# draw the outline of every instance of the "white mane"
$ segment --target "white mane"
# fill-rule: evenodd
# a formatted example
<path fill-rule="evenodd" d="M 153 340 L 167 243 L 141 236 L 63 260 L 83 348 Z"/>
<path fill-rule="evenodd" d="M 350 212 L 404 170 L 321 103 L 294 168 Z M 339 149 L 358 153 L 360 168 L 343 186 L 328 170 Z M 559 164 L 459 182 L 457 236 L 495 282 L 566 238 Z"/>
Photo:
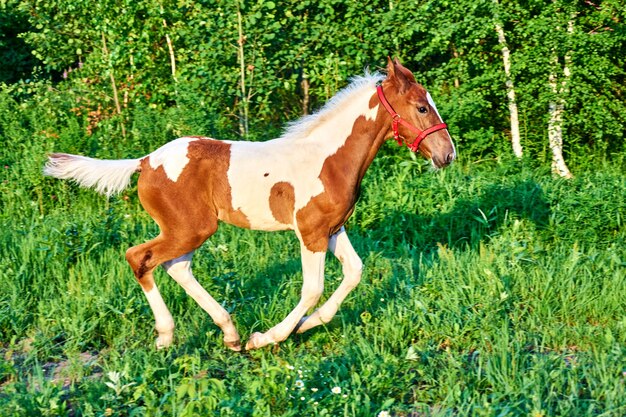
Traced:
<path fill-rule="evenodd" d="M 370 74 L 366 71 L 365 75 L 353 77 L 349 85 L 342 89 L 337 93 L 321 108 L 312 114 L 300 118 L 294 121 L 288 123 L 286 129 L 280 138 L 285 138 L 295 139 L 306 136 L 318 126 L 328 120 L 335 113 L 337 109 L 343 106 L 345 102 L 350 100 L 365 88 L 372 88 L 379 81 L 383 80 L 385 76 L 379 73 Z"/>

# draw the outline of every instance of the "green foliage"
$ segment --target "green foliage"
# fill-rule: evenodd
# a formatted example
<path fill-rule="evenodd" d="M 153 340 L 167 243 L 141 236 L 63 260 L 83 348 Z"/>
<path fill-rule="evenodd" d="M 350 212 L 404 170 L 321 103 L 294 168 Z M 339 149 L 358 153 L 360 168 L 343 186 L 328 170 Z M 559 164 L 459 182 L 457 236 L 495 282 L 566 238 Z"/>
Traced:
<path fill-rule="evenodd" d="M 230 139 L 245 135 L 254 141 L 277 135 L 285 122 L 320 106 L 354 75 L 362 74 L 364 68 L 381 69 L 387 55 L 400 57 L 430 89 L 462 151 L 479 158 L 508 154 L 508 113 L 501 52 L 494 29 L 494 15 L 502 22 L 509 46 L 522 126 L 522 144 L 532 157 L 547 160 L 547 108 L 554 95 L 548 86 L 549 74 L 561 74 L 566 59 L 572 76 L 564 95 L 567 114 L 564 121 L 566 132 L 565 149 L 570 158 L 586 158 L 589 153 L 611 158 L 623 152 L 626 111 L 624 104 L 624 11 L 620 1 L 588 2 L 503 2 L 498 5 L 492 0 L 458 2 L 364 1 L 360 2 L 318 1 L 204 1 L 115 2 L 12 0 L 4 5 L 12 33 L 5 31 L 2 42 L 25 42 L 22 46 L 0 49 L 4 61 L 22 61 L 27 68 L 36 64 L 22 55 L 30 50 L 42 69 L 32 79 L 54 79 L 56 100 L 83 121 L 88 136 L 100 129 L 125 137 L 148 108 L 194 120 L 181 133 L 197 128 L 195 133 Z M 29 95 L 37 103 L 46 92 L 20 82 L 8 87 L 12 95 L 24 101 Z M 144 142 L 130 133 L 130 141 Z M 22 58 L 10 56 L 16 51 Z"/>
<path fill-rule="evenodd" d="M 578 176 L 569 182 L 553 178 L 534 161 L 486 160 L 475 164 L 464 158 L 446 170 L 434 172 L 391 143 L 374 162 L 364 181 L 362 198 L 347 228 L 365 264 L 363 280 L 331 323 L 272 347 L 242 355 L 223 348 L 220 330 L 180 287 L 160 273 L 156 279 L 177 323 L 175 345 L 165 352 L 154 349 L 152 313 L 122 256 L 127 247 L 155 236 L 155 223 L 140 209 L 133 189 L 107 201 L 92 192 L 39 175 L 45 152 L 56 148 L 87 150 L 95 141 L 94 154 L 138 155 L 183 129 L 193 129 L 200 121 L 177 108 L 164 111 L 138 106 L 126 143 L 98 128 L 90 138 L 82 134 L 88 122 L 67 115 L 57 106 L 18 104 L 6 93 L 0 96 L 0 131 L 10 139 L 2 151 L 0 278 L 0 415 L 123 416 L 220 415 L 329 415 L 372 416 L 384 411 L 396 416 L 425 415 L 620 415 L 624 409 L 625 316 L 624 309 L 626 242 L 623 166 L 615 163 L 576 165 Z M 297 240 L 290 234 L 270 234 L 222 227 L 198 252 L 194 271 L 207 290 L 230 310 L 244 338 L 281 320 L 298 301 L 300 276 Z M 341 280 L 340 264 L 328 257 L 326 297 Z M 55 103 L 53 94 L 41 96 Z"/>

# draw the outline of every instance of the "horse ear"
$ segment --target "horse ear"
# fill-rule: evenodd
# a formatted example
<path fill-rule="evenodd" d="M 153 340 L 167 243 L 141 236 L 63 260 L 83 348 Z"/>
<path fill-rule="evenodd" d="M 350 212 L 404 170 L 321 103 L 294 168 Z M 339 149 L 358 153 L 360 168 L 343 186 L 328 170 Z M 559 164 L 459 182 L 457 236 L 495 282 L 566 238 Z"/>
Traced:
<path fill-rule="evenodd" d="M 410 71 L 402 65 L 398 59 L 396 58 L 392 60 L 392 59 L 388 57 L 387 72 L 387 79 L 393 83 L 397 87 L 400 94 L 404 94 L 410 87 L 410 83 L 415 83 L 415 79 Z"/>
<path fill-rule="evenodd" d="M 394 66 L 394 62 L 388 55 L 387 60 L 387 71 L 388 77 L 392 77 L 394 74 L 395 70 Z"/>

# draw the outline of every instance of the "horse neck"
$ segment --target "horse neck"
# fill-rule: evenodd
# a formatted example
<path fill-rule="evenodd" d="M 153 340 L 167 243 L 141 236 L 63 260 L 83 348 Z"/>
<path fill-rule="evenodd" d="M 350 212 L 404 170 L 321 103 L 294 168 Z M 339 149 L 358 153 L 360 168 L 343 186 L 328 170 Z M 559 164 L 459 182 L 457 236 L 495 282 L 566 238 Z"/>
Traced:
<path fill-rule="evenodd" d="M 373 86 L 356 96 L 352 103 L 339 111 L 333 112 L 327 116 L 325 121 L 311 131 L 308 139 L 318 144 L 330 144 L 327 161 L 339 171 L 341 176 L 352 187 L 359 187 L 362 179 L 384 141 L 388 130 L 386 114 L 381 108 Z"/>
<path fill-rule="evenodd" d="M 356 153 L 354 159 L 355 164 L 359 166 L 358 177 L 358 184 L 359 184 L 376 155 L 386 139 L 387 128 L 384 122 L 384 115 L 378 113 L 377 117 L 367 125 L 362 127 L 362 130 L 357 131 L 355 122 L 355 128 L 353 134 L 355 141 L 358 145 L 356 146 L 364 151 L 360 154 Z"/>

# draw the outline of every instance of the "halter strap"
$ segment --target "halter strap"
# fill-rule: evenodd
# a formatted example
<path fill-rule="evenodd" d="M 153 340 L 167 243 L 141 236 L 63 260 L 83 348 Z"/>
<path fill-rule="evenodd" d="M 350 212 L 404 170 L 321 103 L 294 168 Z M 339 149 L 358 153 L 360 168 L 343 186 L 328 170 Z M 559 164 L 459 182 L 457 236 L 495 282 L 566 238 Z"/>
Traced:
<path fill-rule="evenodd" d="M 401 147 L 404 143 L 413 152 L 417 151 L 422 140 L 430 134 L 440 130 L 447 129 L 447 125 L 444 123 L 440 123 L 430 127 L 422 131 L 406 121 L 395 111 L 386 98 L 383 91 L 380 81 L 376 86 L 378 97 L 381 103 L 392 117 L 392 127 L 394 138 Z M 400 124 L 417 134 L 417 136 L 411 144 L 405 142 L 403 137 L 400 135 L 398 126 Z"/>

